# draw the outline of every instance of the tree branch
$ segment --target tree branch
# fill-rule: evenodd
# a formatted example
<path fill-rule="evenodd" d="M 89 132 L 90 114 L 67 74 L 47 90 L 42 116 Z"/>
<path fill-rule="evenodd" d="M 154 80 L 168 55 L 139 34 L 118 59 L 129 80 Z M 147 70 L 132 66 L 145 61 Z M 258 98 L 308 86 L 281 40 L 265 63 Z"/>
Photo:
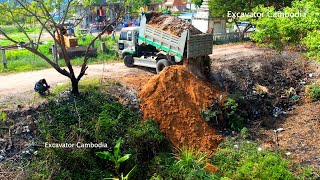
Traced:
<path fill-rule="evenodd" d="M 101 31 L 103 32 L 101 32 L 92 40 L 91 41 L 88 47 L 87 48 L 85 55 L 83 64 L 82 65 L 81 70 L 77 78 L 78 80 L 78 81 L 82 78 L 85 73 L 85 72 L 88 68 L 87 63 L 89 57 L 88 57 L 90 49 L 96 40 L 101 37 L 101 35 L 105 33 L 107 31 L 107 27 L 116 22 L 120 19 L 121 15 L 123 15 L 123 10 L 122 12 L 120 8 L 119 9 L 119 13 L 118 13 L 116 18 L 111 22 L 109 22 L 106 26 L 106 28 Z"/>

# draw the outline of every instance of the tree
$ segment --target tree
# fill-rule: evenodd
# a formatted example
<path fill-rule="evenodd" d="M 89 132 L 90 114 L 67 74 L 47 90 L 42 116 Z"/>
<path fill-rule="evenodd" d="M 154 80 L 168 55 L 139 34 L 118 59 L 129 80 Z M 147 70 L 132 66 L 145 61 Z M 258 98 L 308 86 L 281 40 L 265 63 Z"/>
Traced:
<path fill-rule="evenodd" d="M 269 1 L 257 0 L 248 0 L 250 1 L 242 0 L 210 0 L 209 3 L 210 10 L 212 15 L 216 17 L 218 16 L 227 18 L 228 19 L 234 22 L 237 28 L 240 33 L 241 38 L 245 37 L 244 36 L 244 33 L 252 27 L 252 23 L 248 23 L 246 27 L 241 32 L 240 27 L 239 27 L 237 22 L 241 19 L 242 20 L 247 20 L 258 19 L 259 17 L 259 13 L 257 12 L 253 12 L 253 10 L 256 6 L 260 5 L 264 5 L 266 6 L 270 5 L 274 6 L 278 9 L 280 9 L 288 5 L 289 4 L 290 5 L 292 0 L 278 0 L 274 1 L 268 0 Z"/>
<path fill-rule="evenodd" d="M 23 0 L 9 1 L 9 0 L 5 3 L 0 3 L 0 11 L 5 12 L 10 21 L 15 24 L 28 40 L 29 42 L 23 45 L 20 41 L 15 39 L 7 32 L 0 27 L 0 33 L 7 39 L 16 44 L 21 44 L 26 49 L 40 57 L 48 63 L 61 74 L 70 78 L 72 86 L 72 94 L 79 94 L 78 85 L 79 81 L 84 75 L 88 67 L 87 65 L 89 54 L 95 41 L 103 34 L 107 31 L 109 26 L 120 20 L 124 14 L 124 10 L 123 6 L 113 7 L 116 16 L 107 23 L 105 27 L 96 37 L 92 39 L 86 50 L 80 72 L 76 77 L 70 58 L 67 53 L 67 48 L 64 41 L 63 33 L 64 29 L 63 26 L 65 23 L 67 18 L 76 11 L 76 6 L 80 5 L 87 7 L 94 2 L 91 0 L 83 0 L 81 4 L 79 4 L 77 0 Z M 39 49 L 40 37 L 44 32 L 48 32 L 55 43 L 60 47 L 62 54 L 62 58 L 64 59 L 67 69 L 59 66 L 58 62 L 51 59 L 44 54 Z M 34 19 L 36 23 L 40 25 L 41 29 L 36 42 L 33 42 L 31 37 L 26 33 L 26 24 L 23 18 L 25 17 L 29 17 Z M 74 27 L 81 23 L 85 15 L 85 12 L 77 18 Z M 58 13 L 62 18 L 59 20 L 55 22 L 54 17 Z"/>
<path fill-rule="evenodd" d="M 294 46 L 298 48 L 303 50 L 308 49 L 308 55 L 311 59 L 320 60 L 320 18 L 319 20 L 320 5 L 319 0 L 296 0 L 292 2 L 292 6 L 283 8 L 282 7 L 280 11 L 273 7 L 269 7 L 257 6 L 255 11 L 263 12 L 268 15 L 260 18 L 254 22 L 258 29 L 263 29 L 263 31 L 257 31 L 250 37 L 258 43 L 262 43 L 271 47 L 280 50 L 285 46 Z"/>
<path fill-rule="evenodd" d="M 203 1 L 204 0 L 192 0 L 191 2 L 197 6 L 198 7 L 200 7 L 202 5 Z"/>

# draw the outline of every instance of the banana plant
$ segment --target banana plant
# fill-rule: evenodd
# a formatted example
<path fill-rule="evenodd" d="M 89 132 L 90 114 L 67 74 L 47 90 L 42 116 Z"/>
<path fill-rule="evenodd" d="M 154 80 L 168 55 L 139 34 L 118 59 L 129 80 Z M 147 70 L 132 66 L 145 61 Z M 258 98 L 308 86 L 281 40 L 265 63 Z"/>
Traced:
<path fill-rule="evenodd" d="M 130 178 L 132 174 L 136 168 L 136 164 L 125 177 L 122 172 L 120 178 L 106 178 L 103 180 L 129 180 L 129 176 Z"/>
<path fill-rule="evenodd" d="M 120 137 L 117 141 L 115 147 L 114 145 L 114 149 L 113 154 L 107 151 L 101 152 L 97 152 L 96 155 L 100 158 L 108 160 L 113 162 L 115 166 L 116 171 L 118 172 L 120 167 L 120 165 L 123 161 L 124 162 L 130 158 L 131 154 L 126 154 L 123 156 L 121 156 L 121 152 L 120 148 L 122 141 L 122 140 Z"/>

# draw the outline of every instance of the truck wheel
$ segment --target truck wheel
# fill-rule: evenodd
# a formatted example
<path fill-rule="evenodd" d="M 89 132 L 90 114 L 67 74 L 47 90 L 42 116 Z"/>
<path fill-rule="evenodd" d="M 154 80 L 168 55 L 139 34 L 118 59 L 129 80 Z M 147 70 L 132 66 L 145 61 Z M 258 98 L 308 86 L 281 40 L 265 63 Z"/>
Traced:
<path fill-rule="evenodd" d="M 124 64 L 128 67 L 133 67 L 134 60 L 132 56 L 133 55 L 126 55 L 124 58 Z"/>
<path fill-rule="evenodd" d="M 156 65 L 156 72 L 159 73 L 167 66 L 171 65 L 170 64 L 166 59 L 162 59 L 158 61 Z"/>

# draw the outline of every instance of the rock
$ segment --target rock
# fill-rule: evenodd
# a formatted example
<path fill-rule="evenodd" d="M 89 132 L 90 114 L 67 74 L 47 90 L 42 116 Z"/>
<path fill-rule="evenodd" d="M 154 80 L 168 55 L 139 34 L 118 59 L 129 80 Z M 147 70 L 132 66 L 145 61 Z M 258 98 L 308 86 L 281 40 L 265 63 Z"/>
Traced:
<path fill-rule="evenodd" d="M 29 126 L 24 126 L 22 130 L 22 132 L 26 133 L 30 132 Z"/>
<path fill-rule="evenodd" d="M 26 122 L 30 123 L 31 121 L 32 123 L 32 116 L 31 115 L 27 115 L 26 118 Z"/>

